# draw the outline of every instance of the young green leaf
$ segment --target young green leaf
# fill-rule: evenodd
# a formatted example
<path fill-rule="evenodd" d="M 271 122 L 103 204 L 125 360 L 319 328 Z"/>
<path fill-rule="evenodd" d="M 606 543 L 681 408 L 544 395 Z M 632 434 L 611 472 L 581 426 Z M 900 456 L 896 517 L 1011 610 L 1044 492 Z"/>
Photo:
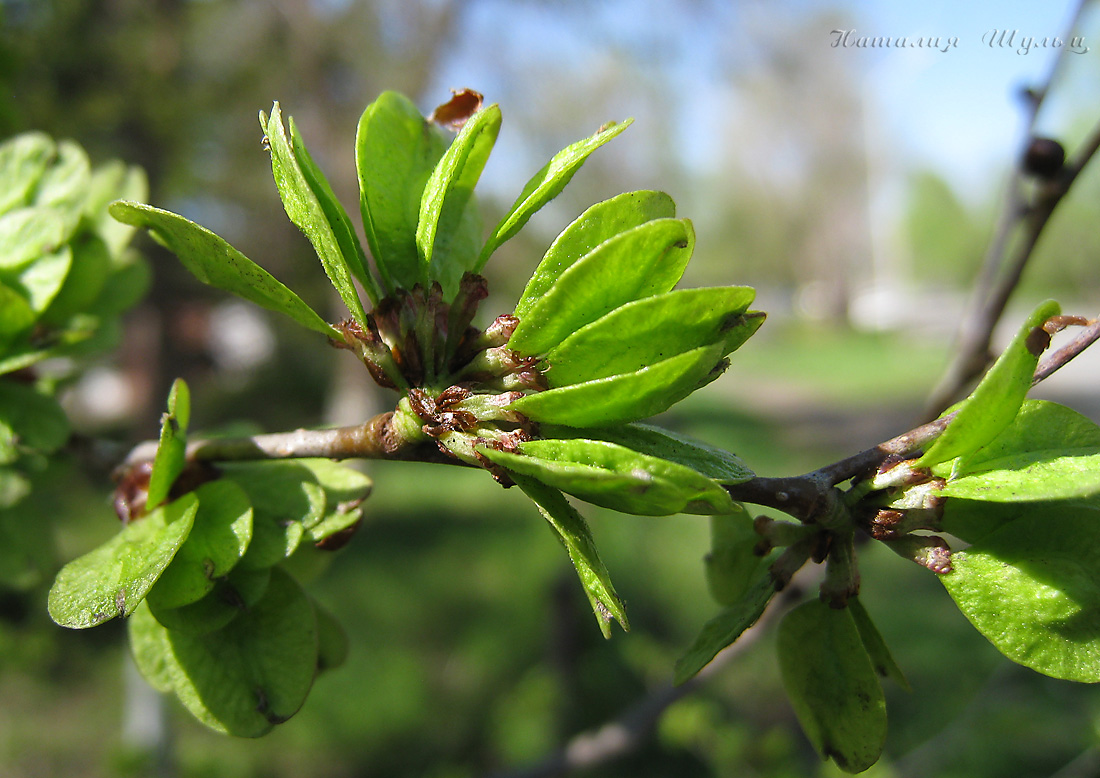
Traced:
<path fill-rule="evenodd" d="M 10 211 L 0 216 L 0 272 L 11 274 L 18 272 L 44 255 L 58 251 L 65 242 L 65 224 L 59 213 L 52 209 L 37 207 L 28 207 Z"/>
<path fill-rule="evenodd" d="M 592 136 L 572 144 L 559 152 L 529 180 L 513 205 L 494 230 L 481 252 L 475 271 L 480 272 L 491 255 L 504 243 L 516 234 L 536 212 L 560 193 L 583 164 L 591 153 L 618 135 L 632 123 L 632 118 L 620 123 L 609 123 Z"/>
<path fill-rule="evenodd" d="M 72 315 L 85 311 L 99 298 L 112 271 L 112 259 L 105 242 L 97 236 L 87 235 L 70 243 L 72 255 L 71 266 L 62 277 L 63 281 L 41 316 L 42 322 L 56 326 L 64 324 Z"/>
<path fill-rule="evenodd" d="M 1063 500 L 1089 497 L 1100 492 L 1100 428 L 1086 417 L 1066 407 L 1046 401 L 1026 400 L 1013 422 L 986 446 L 966 459 L 959 468 L 951 468 L 947 463 L 937 469 L 941 475 L 952 476 L 940 493 L 948 496 L 976 500 L 1000 502 Z"/>
<path fill-rule="evenodd" d="M 679 280 L 690 256 L 694 238 L 689 220 L 657 219 L 623 232 L 600 244 L 565 270 L 521 318 L 509 341 L 509 347 L 524 355 L 543 355 L 575 331 L 619 307 L 634 300 L 670 291 Z"/>
<path fill-rule="evenodd" d="M 151 596 L 144 601 L 152 614 L 160 624 L 169 629 L 196 635 L 206 634 L 220 629 L 257 602 L 265 594 L 271 575 L 271 568 L 247 569 L 237 566 L 224 577 L 215 580 L 211 591 L 197 601 L 177 608 L 161 608 Z"/>
<path fill-rule="evenodd" d="M 451 299 L 457 290 L 457 283 L 463 272 L 474 268 L 477 258 L 475 245 L 471 255 L 467 241 L 455 239 L 463 233 L 462 222 L 480 218 L 472 204 L 474 189 L 495 143 L 501 124 L 500 107 L 494 104 L 479 111 L 471 117 L 439 161 L 424 187 L 417 224 L 416 239 L 421 265 L 420 279 L 426 288 L 434 279 L 443 283 L 445 299 Z"/>
<path fill-rule="evenodd" d="M 0 214 L 4 214 L 18 207 L 28 204 L 34 190 L 54 156 L 56 147 L 53 140 L 46 134 L 39 132 L 28 132 L 16 136 L 0 144 L 0 178 L 5 184 L 0 190 Z"/>
<path fill-rule="evenodd" d="M 582 438 L 607 441 L 621 445 L 640 453 L 666 460 L 688 467 L 721 484 L 735 484 L 744 482 L 754 477 L 754 473 L 734 454 L 662 428 L 641 423 L 630 423 L 612 427 L 580 429 L 549 424 L 542 426 L 542 435 L 547 438 Z"/>
<path fill-rule="evenodd" d="M 0 353 L 6 351 L 11 345 L 15 341 L 27 332 L 37 319 L 37 315 L 23 296 L 6 284 L 0 281 Z M 1 369 L 0 372 L 9 372 Z"/>
<path fill-rule="evenodd" d="M 970 455 L 987 444 L 1012 422 L 1026 397 L 1037 362 L 1049 339 L 1037 344 L 1034 333 L 1046 334 L 1038 330 L 1046 320 L 1060 312 L 1060 306 L 1054 301 L 1045 301 L 1033 311 L 1010 344 L 989 370 L 943 433 L 916 463 L 916 467 L 930 467 L 957 457 Z"/>
<path fill-rule="evenodd" d="M 857 596 L 849 599 L 847 605 L 858 631 L 864 647 L 873 664 L 875 670 L 879 676 L 890 678 L 901 687 L 907 691 L 912 691 L 911 687 L 900 668 L 897 664 L 877 628 Z"/>
<path fill-rule="evenodd" d="M 176 379 L 171 388 L 168 400 L 168 411 L 163 415 L 160 436 L 147 493 L 146 507 L 150 509 L 157 507 L 168 497 L 170 489 L 185 466 L 186 434 L 190 416 L 190 399 L 188 385 L 181 379 Z"/>
<path fill-rule="evenodd" d="M 67 416 L 54 398 L 35 390 L 32 386 L 10 381 L 0 381 L 0 424 L 10 430 L 14 437 L 13 444 L 21 448 L 42 453 L 51 453 L 65 444 L 69 438 L 70 428 Z"/>
<path fill-rule="evenodd" d="M 270 145 L 273 176 L 287 215 L 311 242 L 328 277 L 356 322 L 366 328 L 366 314 L 352 280 L 354 267 L 358 265 L 359 273 L 366 279 L 363 267 L 362 250 L 352 230 L 347 216 L 335 198 L 319 170 L 313 164 L 298 137 L 293 144 L 285 132 L 279 105 L 275 102 L 269 119 L 262 111 L 259 119 Z M 371 283 L 368 289 L 376 300 L 379 296 Z"/>
<path fill-rule="evenodd" d="M 342 626 L 330 612 L 314 600 L 311 600 L 316 615 L 318 630 L 318 671 L 325 671 L 337 668 L 344 664 L 349 653 L 349 642 L 348 637 Z"/>
<path fill-rule="evenodd" d="M 312 543 L 320 543 L 340 533 L 352 529 L 362 520 L 363 512 L 361 508 L 349 508 L 344 506 L 326 515 L 319 523 L 307 528 L 306 535 Z"/>
<path fill-rule="evenodd" d="M 1009 658 L 1048 676 L 1092 684 L 1100 680 L 1100 581 L 1095 562 L 1100 543 L 1100 526 L 1096 511 L 1074 506 L 1035 504 L 1029 512 L 984 537 L 969 548 L 952 554 L 953 572 L 938 577 L 962 612 L 989 641 Z"/>
<path fill-rule="evenodd" d="M 212 232 L 178 215 L 135 202 L 119 201 L 110 205 L 110 213 L 121 222 L 148 229 L 155 239 L 175 254 L 185 266 L 199 281 L 225 290 L 270 310 L 284 314 L 302 325 L 337 341 L 343 337 L 290 290 L 264 270 Z"/>
<path fill-rule="evenodd" d="M 135 230 L 134 226 L 122 223 L 112 218 L 108 211 L 108 204 L 116 200 L 145 201 L 148 197 L 148 182 L 143 170 L 135 166 L 127 166 L 119 160 L 113 160 L 97 167 L 92 173 L 84 203 L 84 215 L 96 234 L 106 243 L 110 254 L 117 261 L 130 241 Z"/>
<path fill-rule="evenodd" d="M 886 734 L 886 710 L 882 689 L 851 613 L 846 609 L 834 609 L 819 599 L 801 604 L 785 616 L 779 626 L 777 651 L 784 684 L 802 728 L 817 751 L 825 758 L 832 758 L 841 769 L 849 773 L 860 773 L 872 766 L 881 754 Z"/>
<path fill-rule="evenodd" d="M 715 658 L 718 653 L 733 643 L 760 618 L 776 590 L 769 569 L 761 568 L 752 583 L 744 592 L 737 602 L 712 619 L 705 625 L 693 644 L 676 663 L 673 684 L 681 684 L 693 677 Z"/>
<path fill-rule="evenodd" d="M 645 190 L 625 193 L 592 206 L 583 213 L 555 239 L 531 277 L 515 308 L 515 315 L 523 319 L 532 307 L 554 284 L 562 273 L 602 243 L 622 233 L 652 220 L 675 217 L 675 204 L 666 193 Z"/>
<path fill-rule="evenodd" d="M 199 507 L 188 537 L 148 594 L 150 606 L 157 610 L 176 608 L 194 603 L 209 593 L 214 587 L 216 580 L 227 575 L 242 558 L 252 537 L 253 511 L 247 496 L 240 487 L 228 480 L 217 480 L 202 485 L 194 492 L 199 500 Z"/>
<path fill-rule="evenodd" d="M 171 561 L 190 531 L 198 506 L 198 499 L 191 493 L 167 505 L 156 509 L 139 519 L 128 524 L 114 537 L 99 547 L 64 566 L 59 573 L 49 593 L 48 608 L 51 616 L 59 625 L 72 628 L 85 628 L 95 626 L 118 616 L 129 616 L 144 599 L 147 593 Z"/>
<path fill-rule="evenodd" d="M 517 475 L 514 479 L 517 485 L 534 501 L 536 506 L 552 527 L 565 547 L 575 568 L 605 638 L 610 638 L 610 621 L 616 618 L 624 630 L 629 630 L 629 625 L 623 605 L 615 591 L 606 568 L 600 558 L 589 528 L 583 517 L 572 507 L 560 492 L 533 479 Z"/>
<path fill-rule="evenodd" d="M 41 315 L 47 310 L 61 289 L 72 266 L 73 258 L 72 249 L 67 245 L 54 252 L 42 255 L 35 261 L 23 267 L 16 273 L 0 273 L 1 278 L 24 296 L 35 313 Z"/>
<path fill-rule="evenodd" d="M 641 515 L 667 515 L 681 512 L 700 513 L 724 513 L 736 510 L 737 506 L 719 484 L 688 467 L 639 453 L 610 442 L 579 439 L 539 439 L 520 444 L 518 455 L 483 447 L 478 449 L 485 457 L 513 472 L 520 473 L 589 502 L 626 513 Z"/>
<path fill-rule="evenodd" d="M 309 692 L 317 668 L 318 650 L 317 622 L 312 604 L 296 582 L 281 570 L 275 569 L 263 598 L 221 629 L 201 636 L 164 628 L 145 608 L 130 621 L 131 641 L 138 667 L 156 688 L 173 690 L 194 716 L 211 728 L 241 737 L 259 737 L 290 718 L 301 706 Z"/>
<path fill-rule="evenodd" d="M 90 176 L 90 165 L 87 155 L 81 146 L 74 141 L 66 139 L 57 142 L 57 155 L 37 183 L 34 199 L 36 205 L 49 207 L 61 216 L 65 224 L 65 235 L 67 239 L 73 235 L 80 221 Z"/>
<path fill-rule="evenodd" d="M 727 515 L 713 515 L 710 520 L 711 530 L 711 550 L 704 560 L 708 588 L 713 598 L 723 606 L 732 607 L 744 596 L 767 563 L 765 556 L 755 553 L 762 537 L 754 531 L 752 517 L 744 507 L 738 504 L 736 510 Z"/>
<path fill-rule="evenodd" d="M 549 365 L 546 375 L 551 387 L 559 387 L 637 370 L 686 351 L 724 341 L 736 330 L 740 341 L 740 328 L 745 320 L 742 315 L 754 298 L 754 290 L 747 287 L 723 287 L 677 290 L 627 303 L 576 331 L 548 352 L 546 358 Z"/>
<path fill-rule="evenodd" d="M 389 91 L 381 94 L 364 112 L 358 124 L 356 140 L 356 163 L 360 186 L 360 203 L 367 240 L 386 289 L 391 293 L 397 288 L 410 289 L 421 280 L 416 238 L 421 198 L 428 180 L 447 147 L 442 134 L 424 118 L 412 102 L 399 93 Z"/>
<path fill-rule="evenodd" d="M 509 407 L 536 421 L 576 427 L 599 427 L 646 418 L 667 409 L 713 377 L 713 372 L 724 366 L 721 361 L 724 346 L 720 343 L 689 351 L 632 372 L 526 395 L 511 403 Z"/>

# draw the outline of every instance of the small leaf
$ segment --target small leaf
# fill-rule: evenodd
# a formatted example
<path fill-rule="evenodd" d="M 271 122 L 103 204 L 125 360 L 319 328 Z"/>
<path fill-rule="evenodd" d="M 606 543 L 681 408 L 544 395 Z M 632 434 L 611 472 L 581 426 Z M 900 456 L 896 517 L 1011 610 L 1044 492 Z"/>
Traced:
<path fill-rule="evenodd" d="M 152 273 L 148 262 L 134 252 L 127 252 L 123 261 L 115 261 L 110 274 L 104 283 L 100 294 L 87 309 L 85 313 L 104 318 L 111 318 L 119 316 L 145 298 L 151 284 Z"/>
<path fill-rule="evenodd" d="M 611 123 L 602 128 L 594 135 L 572 144 L 559 152 L 529 180 L 513 205 L 497 226 L 482 250 L 475 272 L 479 272 L 496 249 L 516 234 L 535 213 L 559 194 L 587 159 L 590 154 L 626 129 L 634 120 L 629 119 L 621 123 Z"/>
<path fill-rule="evenodd" d="M 1046 320 L 1060 312 L 1060 306 L 1054 301 L 1046 301 L 1036 308 L 1012 341 L 968 398 L 943 433 L 916 463 L 917 467 L 931 467 L 942 462 L 971 454 L 987 444 L 1012 422 L 1026 397 L 1040 355 L 1045 347 L 1037 348 L 1032 338 Z"/>
<path fill-rule="evenodd" d="M 198 500 L 193 494 L 189 494 L 128 524 L 114 537 L 96 549 L 64 566 L 59 573 L 49 593 L 48 608 L 51 616 L 59 625 L 72 628 L 85 628 L 95 626 L 118 616 L 129 616 L 144 599 L 146 594 L 171 561 L 190 531 L 198 506 Z"/>
<path fill-rule="evenodd" d="M 10 211 L 0 216 L 0 271 L 7 273 L 16 273 L 44 255 L 57 252 L 65 243 L 65 224 L 59 213 L 52 209 L 37 207 L 28 207 Z"/>
<path fill-rule="evenodd" d="M 737 505 L 737 509 L 728 515 L 711 515 L 711 550 L 705 559 L 705 568 L 708 587 L 712 597 L 723 606 L 732 607 L 743 597 L 768 563 L 765 557 L 756 553 L 756 549 L 762 539 L 754 530 L 752 517 L 743 506 Z"/>
<path fill-rule="evenodd" d="M 642 515 L 668 515 L 681 512 L 700 513 L 724 513 L 736 510 L 736 505 L 720 485 L 692 469 L 664 460 L 647 456 L 609 442 L 578 439 L 563 440 L 542 439 L 521 443 L 518 455 L 483 447 L 478 449 L 485 457 L 513 472 L 529 476 L 555 488 L 601 506 L 627 513 Z"/>
<path fill-rule="evenodd" d="M 132 238 L 136 227 L 114 220 L 108 212 L 108 204 L 115 200 L 145 201 L 148 197 L 148 182 L 143 170 L 135 166 L 128 166 L 116 159 L 94 168 L 89 184 L 84 204 L 84 215 L 93 227 L 94 231 L 107 245 L 110 255 L 117 260 Z"/>
<path fill-rule="evenodd" d="M 357 525 L 362 519 L 363 512 L 361 508 L 335 510 L 325 516 L 322 521 L 308 528 L 306 533 L 312 543 L 320 543 L 342 532 L 349 530 Z"/>
<path fill-rule="evenodd" d="M 875 669 L 879 676 L 890 678 L 902 688 L 908 691 L 912 691 L 911 687 L 900 668 L 897 664 L 877 628 L 857 596 L 849 599 L 847 605 L 858 631 L 864 647 Z"/>
<path fill-rule="evenodd" d="M 0 353 L 6 350 L 11 343 L 27 332 L 37 319 L 36 315 L 25 298 L 9 286 L 0 281 Z"/>
<path fill-rule="evenodd" d="M 72 315 L 86 310 L 101 294 L 112 269 L 112 261 L 106 244 L 98 237 L 89 235 L 74 241 L 71 245 L 71 266 L 66 274 L 62 275 L 63 282 L 55 293 L 41 317 L 44 323 L 62 326 Z M 107 296 L 115 296 L 113 288 Z"/>
<path fill-rule="evenodd" d="M 325 671 L 335 669 L 341 666 L 345 663 L 350 650 L 348 637 L 342 626 L 328 610 L 315 601 L 312 601 L 317 619 L 319 648 L 318 655 L 318 671 Z"/>
<path fill-rule="evenodd" d="M 742 315 L 754 297 L 754 290 L 747 287 L 722 287 L 678 290 L 627 303 L 576 331 L 548 352 L 546 377 L 551 387 L 559 387 L 633 371 L 696 348 L 727 340 L 736 329 L 737 346 L 743 341 L 740 330 L 745 320 Z"/>
<path fill-rule="evenodd" d="M 567 227 L 554 241 L 531 277 L 515 308 L 515 315 L 523 319 L 532 307 L 554 284 L 563 272 L 602 243 L 622 233 L 652 220 L 675 217 L 675 204 L 666 193 L 653 191 L 636 191 L 622 194 L 592 206 Z"/>
<path fill-rule="evenodd" d="M 621 233 L 602 243 L 568 267 L 522 316 L 508 343 L 509 347 L 525 355 L 542 356 L 578 329 L 630 301 L 670 291 L 679 280 L 690 257 L 694 237 L 688 220 L 657 219 Z"/>
<path fill-rule="evenodd" d="M 951 478 L 940 493 L 947 496 L 976 500 L 1002 502 L 1061 500 L 1089 497 L 1100 492 L 1100 428 L 1085 416 L 1055 403 L 1031 400 L 1024 403 L 1013 422 L 986 446 L 954 467 L 944 464 L 935 471 Z"/>
<path fill-rule="evenodd" d="M 1004 525 L 965 550 L 952 553 L 953 572 L 938 577 L 962 612 L 993 645 L 1010 659 L 1052 677 L 1088 683 L 1100 682 L 1100 573 L 1095 562 L 1100 551 L 1100 523 L 1095 510 L 1036 504 L 1029 514 Z"/>
<path fill-rule="evenodd" d="M 70 246 L 63 246 L 59 251 L 42 255 L 15 274 L 0 274 L 4 281 L 10 285 L 25 297 L 33 311 L 40 315 L 46 311 L 61 289 L 72 265 L 73 255 Z"/>
<path fill-rule="evenodd" d="M 194 635 L 164 628 L 144 609 L 130 621 L 130 637 L 138 667 L 156 688 L 173 690 L 194 716 L 211 728 L 240 737 L 259 737 L 294 715 L 304 702 L 316 673 L 318 653 L 318 631 L 313 606 L 297 584 L 284 571 L 274 569 L 265 596 L 222 629 L 203 635 Z"/>
<path fill-rule="evenodd" d="M 212 232 L 178 215 L 135 202 L 119 201 L 110 205 L 110 213 L 121 222 L 148 229 L 157 240 L 176 255 L 192 274 L 202 282 L 230 292 L 270 310 L 284 314 L 304 326 L 338 341 L 342 339 L 339 333 L 310 308 L 294 293 L 253 262 Z"/>
<path fill-rule="evenodd" d="M 0 188 L 0 214 L 4 214 L 16 208 L 29 204 L 31 195 L 55 154 L 55 144 L 49 136 L 40 132 L 28 132 L 16 136 L 0 144 L 0 181 L 4 181 L 4 186 Z"/>
<path fill-rule="evenodd" d="M 630 630 L 624 607 L 614 589 L 607 570 L 599 556 L 590 529 L 582 516 L 573 508 L 559 491 L 530 478 L 515 476 L 516 484 L 534 501 L 536 506 L 552 527 L 565 547 L 575 568 L 605 638 L 610 638 L 610 621 L 616 618 L 624 630 Z"/>
<path fill-rule="evenodd" d="M 247 496 L 239 486 L 227 480 L 217 480 L 202 485 L 194 492 L 199 500 L 199 507 L 189 536 L 148 594 L 150 606 L 157 610 L 176 608 L 196 602 L 212 590 L 216 580 L 227 575 L 243 556 L 251 540 L 253 524 L 253 511 Z"/>
<path fill-rule="evenodd" d="M 360 202 L 368 244 L 386 288 L 390 293 L 397 288 L 411 289 L 420 279 L 420 265 L 416 239 L 421 197 L 426 183 L 447 147 L 442 134 L 427 122 L 412 102 L 397 92 L 383 92 L 364 112 L 359 122 L 356 139 L 356 163 L 360 187 Z"/>
<path fill-rule="evenodd" d="M 271 568 L 248 570 L 237 566 L 226 577 L 215 580 L 212 590 L 196 602 L 176 608 L 160 608 L 151 596 L 145 601 L 156 620 L 166 628 L 196 635 L 206 634 L 220 629 L 257 602 L 264 594 L 270 579 Z"/>
<path fill-rule="evenodd" d="M 416 242 L 420 259 L 420 281 L 426 287 L 435 279 L 443 285 L 445 300 L 453 298 L 461 275 L 476 265 L 477 247 L 457 238 L 464 233 L 463 223 L 480 218 L 472 204 L 474 189 L 495 143 L 501 125 L 501 111 L 495 104 L 483 109 L 470 118 L 437 164 L 423 190 L 416 233 Z"/>
<path fill-rule="evenodd" d="M 75 231 L 81 219 L 84 201 L 90 178 L 90 166 L 87 155 L 81 146 L 72 140 L 63 140 L 57 143 L 57 155 L 38 182 L 34 196 L 34 204 L 49 207 L 61 216 L 65 224 L 65 237 L 70 237 Z"/>
<path fill-rule="evenodd" d="M 662 412 L 707 382 L 721 365 L 722 343 L 695 349 L 632 372 L 526 395 L 508 406 L 536 421 L 579 427 L 596 427 L 637 420 Z"/>
<path fill-rule="evenodd" d="M 843 771 L 850 773 L 863 772 L 879 760 L 886 736 L 886 711 L 883 693 L 851 613 L 846 609 L 834 609 L 819 599 L 801 604 L 785 616 L 779 626 L 777 651 L 784 684 L 800 723 L 808 738 L 823 758 L 832 758 Z"/>
<path fill-rule="evenodd" d="M 328 277 L 354 319 L 365 329 L 366 315 L 352 280 L 355 268 L 375 302 L 380 297 L 367 278 L 363 267 L 365 260 L 346 213 L 336 200 L 328 184 L 309 156 L 291 121 L 291 141 L 284 128 L 279 104 L 275 101 L 270 118 L 260 112 L 260 121 L 270 145 L 273 176 L 287 214 L 291 220 L 310 240 Z"/>
<path fill-rule="evenodd" d="M 578 437 L 612 442 L 644 454 L 684 465 L 722 484 L 735 484 L 744 482 L 754 477 L 754 473 L 734 454 L 662 428 L 641 423 L 630 423 L 613 427 L 580 429 L 555 425 L 542 425 L 542 435 L 547 438 L 569 438 Z"/>
<path fill-rule="evenodd" d="M 162 417 L 161 431 L 147 493 L 147 508 L 156 508 L 168 497 L 170 489 L 185 466 L 186 434 L 190 416 L 190 398 L 188 386 L 182 379 L 176 379 L 171 388 L 168 400 L 168 411 Z"/>
<path fill-rule="evenodd" d="M 759 619 L 775 592 L 775 587 L 769 570 L 765 568 L 759 571 L 752 584 L 735 604 L 725 610 L 706 624 L 693 644 L 675 665 L 674 684 L 681 684 L 693 677 L 715 658 L 719 652 L 736 641 L 741 635 Z"/>

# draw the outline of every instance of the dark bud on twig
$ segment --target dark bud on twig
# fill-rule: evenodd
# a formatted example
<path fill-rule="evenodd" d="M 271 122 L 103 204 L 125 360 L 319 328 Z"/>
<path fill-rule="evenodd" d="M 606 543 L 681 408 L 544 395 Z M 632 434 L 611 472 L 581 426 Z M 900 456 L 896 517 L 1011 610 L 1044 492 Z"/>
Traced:
<path fill-rule="evenodd" d="M 1053 179 L 1062 170 L 1065 160 L 1065 151 L 1063 147 L 1058 141 L 1047 138 L 1036 137 L 1031 139 L 1024 156 L 1023 165 L 1025 172 L 1038 178 L 1045 180 Z"/>

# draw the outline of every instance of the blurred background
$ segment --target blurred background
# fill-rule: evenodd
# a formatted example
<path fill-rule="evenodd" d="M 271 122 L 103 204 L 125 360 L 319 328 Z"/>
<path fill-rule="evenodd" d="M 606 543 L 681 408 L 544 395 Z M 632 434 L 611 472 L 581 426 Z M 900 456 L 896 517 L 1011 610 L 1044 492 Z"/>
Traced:
<path fill-rule="evenodd" d="M 1100 92 L 1100 12 L 1086 5 L 1074 42 L 1064 37 L 1076 3 L 674 0 L 0 0 L 0 138 L 32 128 L 79 141 L 97 162 L 116 156 L 147 169 L 153 202 L 212 228 L 334 320 L 343 315 L 306 241 L 283 215 L 255 116 L 279 99 L 350 212 L 355 213 L 354 132 L 363 107 L 385 88 L 406 92 L 427 113 L 455 88 L 472 87 L 503 107 L 504 127 L 478 190 L 490 225 L 551 154 L 611 119 L 636 118 L 628 133 L 594 155 L 566 191 L 499 252 L 486 270 L 493 296 L 481 307 L 486 320 L 510 308 L 552 237 L 591 203 L 632 188 L 666 189 L 695 224 L 698 243 L 685 285 L 752 284 L 770 321 L 735 357 L 727 374 L 660 422 L 738 453 L 761 475 L 795 475 L 912 427 L 942 369 L 1022 142 L 1022 89 L 1044 80 L 1058 54 L 1053 37 L 1069 47 L 1037 128 L 1073 150 L 1095 120 Z M 375 462 L 367 525 L 311 586 L 350 632 L 352 651 L 346 667 L 321 677 L 301 714 L 259 742 L 232 740 L 206 731 L 170 699 L 151 708 L 128 664 L 122 624 L 73 633 L 52 626 L 44 610 L 53 569 L 116 531 L 105 473 L 50 471 L 41 519 L 56 527 L 57 547 L 43 550 L 42 576 L 28 586 L 0 588 L 0 776 L 43 776 L 489 776 L 534 765 L 571 736 L 609 720 L 669 680 L 673 662 L 718 608 L 708 597 L 701 562 L 710 541 L 705 517 L 627 517 L 585 507 L 634 629 L 603 642 L 565 556 L 528 502 L 473 472 L 432 471 L 429 490 L 422 467 Z M 170 380 L 182 375 L 194 392 L 193 428 L 268 430 L 360 421 L 392 404 L 355 360 L 259 310 L 204 288 L 149 240 L 142 241 L 156 274 L 148 302 L 132 314 L 117 353 L 90 369 L 65 400 L 82 431 L 131 444 L 154 434 Z M 1096 776 L 1100 739 L 1100 691 L 1039 676 L 1004 660 L 965 622 L 928 571 L 872 550 L 864 554 L 865 600 L 914 689 L 887 688 L 891 734 L 875 776 Z M 604 776 L 832 776 L 803 739 L 783 692 L 767 634 L 699 692 L 671 706 L 648 743 L 625 759 L 581 774 Z M 1055 295 L 1069 312 L 1094 315 L 1100 282 L 1100 174 L 1092 168 L 1059 209 L 1014 300 L 1009 329 L 1042 297 Z M 1043 391 L 1099 419 L 1096 359 L 1064 370 Z M 926 45 L 881 49 L 854 45 L 860 36 L 921 38 Z"/>

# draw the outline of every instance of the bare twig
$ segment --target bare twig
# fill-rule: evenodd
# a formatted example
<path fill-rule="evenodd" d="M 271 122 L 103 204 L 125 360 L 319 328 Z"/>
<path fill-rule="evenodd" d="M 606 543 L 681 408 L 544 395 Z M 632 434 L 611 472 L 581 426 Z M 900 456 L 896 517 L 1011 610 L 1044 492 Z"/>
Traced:
<path fill-rule="evenodd" d="M 1050 217 L 1084 167 L 1096 152 L 1100 139 L 1100 124 L 1072 161 L 1054 180 L 1043 185 L 1030 205 L 1027 196 L 1028 173 L 1023 168 L 1024 152 L 1033 135 L 1039 112 L 1050 89 L 1065 60 L 1066 52 L 1064 47 L 1056 55 L 1049 73 L 1040 88 L 1026 91 L 1025 128 L 1023 143 L 1014 171 L 1008 182 L 1006 200 L 987 254 L 966 316 L 960 326 L 955 356 L 930 398 L 927 417 L 934 417 L 953 401 L 967 384 L 981 372 L 991 359 L 990 346 L 993 330 L 1019 280 Z M 1076 27 L 1086 1 L 1080 0 L 1068 27 L 1067 40 Z M 1010 246 L 1019 226 L 1023 233 L 1009 254 Z"/>
<path fill-rule="evenodd" d="M 1074 358 L 1095 342 L 1100 339 L 1100 318 L 1097 318 L 1084 328 L 1072 341 L 1053 353 L 1047 355 L 1039 364 L 1033 377 L 1032 383 L 1033 387 L 1047 378 Z"/>

